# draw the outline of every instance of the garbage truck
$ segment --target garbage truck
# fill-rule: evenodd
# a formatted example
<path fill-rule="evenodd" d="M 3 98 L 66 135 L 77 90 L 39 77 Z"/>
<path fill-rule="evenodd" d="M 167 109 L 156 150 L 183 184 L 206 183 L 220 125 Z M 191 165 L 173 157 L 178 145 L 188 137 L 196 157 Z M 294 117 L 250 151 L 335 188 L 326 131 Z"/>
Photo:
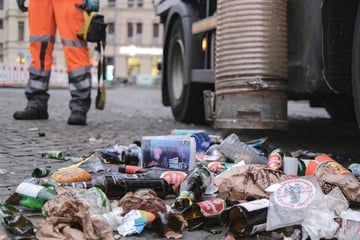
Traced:
<path fill-rule="evenodd" d="M 162 80 L 161 85 L 163 106 L 170 106 L 176 121 L 187 123 L 211 123 L 215 128 L 248 129 L 288 129 L 288 100 L 308 100 L 310 107 L 324 107 L 333 119 L 338 120 L 354 121 L 360 127 L 360 13 L 358 0 L 200 0 L 153 0 L 155 14 L 159 16 L 163 29 L 163 55 L 161 65 Z"/>

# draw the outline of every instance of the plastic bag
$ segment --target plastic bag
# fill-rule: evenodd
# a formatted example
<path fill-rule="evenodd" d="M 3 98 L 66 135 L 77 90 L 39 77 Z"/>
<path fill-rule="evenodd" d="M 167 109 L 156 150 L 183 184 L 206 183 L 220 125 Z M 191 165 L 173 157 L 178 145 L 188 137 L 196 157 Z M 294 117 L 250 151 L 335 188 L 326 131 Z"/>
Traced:
<path fill-rule="evenodd" d="M 339 216 L 341 212 L 342 212 L 348 209 L 349 208 L 349 204 L 347 200 L 341 190 L 337 187 L 335 187 L 330 193 L 326 195 L 326 201 L 328 206 L 330 210 L 334 211 L 337 216 Z"/>
<path fill-rule="evenodd" d="M 280 182 L 278 188 L 270 194 L 270 203 L 268 211 L 266 229 L 268 231 L 284 227 L 295 225 L 300 225 L 308 216 L 316 216 L 315 212 L 319 210 L 326 210 L 328 209 L 326 204 L 324 195 L 316 179 L 313 175 L 305 176 L 305 177 L 290 179 Z"/>
<path fill-rule="evenodd" d="M 140 234 L 144 229 L 146 225 L 154 221 L 156 217 L 155 216 L 155 215 L 149 212 L 141 210 L 137 210 L 133 209 L 124 216 L 122 224 L 117 229 L 120 235 L 125 236 L 127 236 L 135 234 Z"/>
<path fill-rule="evenodd" d="M 265 156 L 261 156 L 261 155 L 260 151 L 253 147 L 240 140 L 238 136 L 234 133 L 232 133 L 232 134 L 225 138 L 222 142 L 219 147 L 219 151 L 223 153 L 229 160 L 236 163 L 242 160 L 244 160 L 246 164 L 262 164 L 266 165 L 267 163 L 267 159 Z"/>

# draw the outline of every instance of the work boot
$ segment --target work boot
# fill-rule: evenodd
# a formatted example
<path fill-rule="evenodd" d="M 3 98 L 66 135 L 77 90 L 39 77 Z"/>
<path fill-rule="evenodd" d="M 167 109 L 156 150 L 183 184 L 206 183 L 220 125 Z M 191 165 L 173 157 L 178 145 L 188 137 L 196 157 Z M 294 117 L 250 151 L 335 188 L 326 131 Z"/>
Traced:
<path fill-rule="evenodd" d="M 86 125 L 86 113 L 84 112 L 76 111 L 72 111 L 67 123 L 70 125 Z"/>
<path fill-rule="evenodd" d="M 34 107 L 27 106 L 23 111 L 16 111 L 13 116 L 15 118 L 13 119 L 22 120 L 29 120 L 44 119 L 48 119 L 49 117 L 48 113 L 46 109 L 41 109 Z"/>

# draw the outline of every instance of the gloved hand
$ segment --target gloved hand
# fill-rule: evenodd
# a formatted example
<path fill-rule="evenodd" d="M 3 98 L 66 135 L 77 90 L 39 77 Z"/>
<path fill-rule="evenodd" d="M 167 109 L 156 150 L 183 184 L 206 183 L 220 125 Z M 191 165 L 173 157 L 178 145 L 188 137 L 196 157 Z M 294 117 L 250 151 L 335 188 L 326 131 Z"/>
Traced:
<path fill-rule="evenodd" d="M 17 1 L 18 9 L 19 7 L 20 11 L 25 12 L 27 12 L 28 8 L 26 7 L 25 6 L 25 0 L 15 0 Z"/>
<path fill-rule="evenodd" d="M 95 12 L 99 11 L 99 0 L 83 0 L 82 4 L 80 5 L 78 5 L 76 6 L 88 12 Z M 18 0 L 16 1 L 20 1 L 22 0 Z"/>

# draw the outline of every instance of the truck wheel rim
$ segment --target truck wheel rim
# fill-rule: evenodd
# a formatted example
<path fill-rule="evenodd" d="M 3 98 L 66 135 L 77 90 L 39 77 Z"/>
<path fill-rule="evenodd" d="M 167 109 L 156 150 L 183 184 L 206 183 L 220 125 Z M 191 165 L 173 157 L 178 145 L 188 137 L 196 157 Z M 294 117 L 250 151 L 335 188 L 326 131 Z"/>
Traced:
<path fill-rule="evenodd" d="M 179 38 L 174 45 L 174 50 L 173 48 L 174 54 L 172 64 L 172 71 L 173 69 L 172 77 L 172 81 L 173 81 L 172 85 L 172 89 L 175 99 L 179 99 L 181 96 L 183 90 L 184 78 L 184 59 L 183 61 L 184 53 L 184 48 L 183 43 Z"/>

